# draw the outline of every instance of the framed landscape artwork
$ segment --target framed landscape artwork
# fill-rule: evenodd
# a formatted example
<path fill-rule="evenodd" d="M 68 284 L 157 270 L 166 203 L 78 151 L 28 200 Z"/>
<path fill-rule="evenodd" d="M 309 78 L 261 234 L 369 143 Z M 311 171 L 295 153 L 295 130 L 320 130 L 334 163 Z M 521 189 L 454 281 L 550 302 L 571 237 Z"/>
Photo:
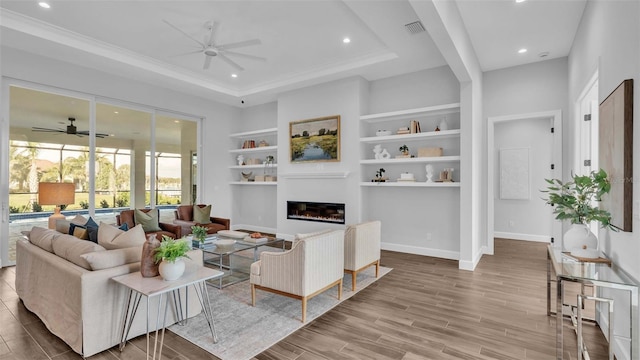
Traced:
<path fill-rule="evenodd" d="M 599 106 L 599 166 L 608 173 L 611 184 L 611 192 L 603 197 L 601 207 L 612 214 L 611 224 L 623 231 L 632 232 L 632 202 L 633 168 L 632 158 L 633 148 L 633 79 L 623 81 Z"/>
<path fill-rule="evenodd" d="M 290 158 L 292 163 L 331 161 L 340 161 L 340 115 L 335 115 L 326 117 L 290 122 Z"/>

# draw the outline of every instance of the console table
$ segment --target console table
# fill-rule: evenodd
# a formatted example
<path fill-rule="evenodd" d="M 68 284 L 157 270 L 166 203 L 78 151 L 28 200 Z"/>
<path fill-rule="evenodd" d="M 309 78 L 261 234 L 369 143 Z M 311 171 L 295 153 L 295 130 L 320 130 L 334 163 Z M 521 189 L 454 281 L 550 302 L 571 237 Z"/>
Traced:
<path fill-rule="evenodd" d="M 187 272 L 178 279 L 173 281 L 165 281 L 159 276 L 148 278 L 143 277 L 139 271 L 112 278 L 112 280 L 128 288 L 126 308 L 124 314 L 120 351 L 124 350 L 130 327 L 138 308 L 142 296 L 146 297 L 146 331 L 146 352 L 148 360 L 150 347 L 149 340 L 149 327 L 150 297 L 159 296 L 156 323 L 156 332 L 154 341 L 153 358 L 154 360 L 158 346 L 158 331 L 162 328 L 157 359 L 161 359 L 164 336 L 166 317 L 169 305 L 169 300 L 172 296 L 179 322 L 185 321 L 188 316 L 188 293 L 187 288 L 192 285 L 199 300 L 213 337 L 213 342 L 217 343 L 217 339 L 206 284 L 206 280 L 222 277 L 223 272 L 205 267 L 198 267 L 195 271 Z M 183 315 L 180 293 L 180 289 L 185 289 L 186 302 L 186 308 Z M 163 297 L 165 297 L 164 314 L 161 310 Z"/>
<path fill-rule="evenodd" d="M 547 316 L 556 315 L 556 359 L 563 360 L 563 312 L 564 300 L 563 281 L 569 281 L 579 283 L 583 285 L 592 285 L 597 287 L 614 289 L 628 293 L 629 299 L 630 329 L 630 356 L 632 360 L 639 360 L 638 337 L 638 291 L 638 284 L 621 269 L 614 264 L 609 264 L 579 261 L 562 253 L 559 248 L 549 245 L 547 250 Z M 556 278 L 556 289 L 557 293 L 555 315 L 551 310 L 551 278 L 552 268 Z M 581 359 L 586 349 L 582 344 L 581 331 L 578 331 L 578 358 Z M 612 300 L 609 304 L 610 315 L 614 312 Z M 604 301 L 611 300 L 598 298 L 594 300 Z M 580 326 L 580 316 L 578 315 L 578 326 Z M 581 297 L 577 306 L 581 306 Z M 613 339 L 609 338 L 610 345 Z"/>

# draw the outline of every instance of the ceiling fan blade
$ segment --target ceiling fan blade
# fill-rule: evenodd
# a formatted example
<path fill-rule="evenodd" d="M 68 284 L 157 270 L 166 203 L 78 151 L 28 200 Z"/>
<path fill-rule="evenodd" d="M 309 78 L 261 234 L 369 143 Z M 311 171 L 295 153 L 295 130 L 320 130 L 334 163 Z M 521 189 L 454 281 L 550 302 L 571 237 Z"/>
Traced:
<path fill-rule="evenodd" d="M 79 131 L 74 135 L 81 136 L 90 136 L 89 131 Z M 99 133 L 97 133 L 95 134 L 96 138 L 103 138 L 110 135 L 107 134 Z"/>
<path fill-rule="evenodd" d="M 32 131 L 41 132 L 57 132 L 66 133 L 66 131 L 61 129 L 55 129 L 36 127 L 32 127 Z"/>
<path fill-rule="evenodd" d="M 221 53 L 218 53 L 217 57 L 218 57 L 233 67 L 239 71 L 243 71 L 245 69 L 231 59 L 230 59 L 225 55 Z"/>
<path fill-rule="evenodd" d="M 174 57 L 190 55 L 198 53 L 202 53 L 202 49 L 198 49 L 200 50 L 188 51 L 190 52 L 181 53 L 173 55 L 169 56 L 171 57 Z"/>
<path fill-rule="evenodd" d="M 162 21 L 174 29 L 178 31 L 195 42 L 199 45 L 204 48 L 205 46 L 205 44 L 201 42 L 192 36 L 181 29 L 172 24 L 168 21 L 164 19 Z"/>
<path fill-rule="evenodd" d="M 217 47 L 218 49 L 223 50 L 243 47 L 262 44 L 260 39 L 251 39 L 253 40 L 249 40 L 232 43 L 219 45 Z"/>
<path fill-rule="evenodd" d="M 236 56 L 254 60 L 266 62 L 267 60 L 266 58 L 252 55 L 235 52 L 229 51 L 224 51 L 225 54 L 228 55 Z"/>
<path fill-rule="evenodd" d="M 210 47 L 214 46 L 215 42 L 215 37 L 217 33 L 217 30 L 219 26 L 219 22 L 215 21 L 210 21 L 209 23 L 208 21 L 209 31 L 209 38 L 207 42 L 206 40 L 206 44 Z"/>
<path fill-rule="evenodd" d="M 207 55 L 205 55 L 205 60 L 203 68 L 205 70 L 209 69 L 211 63 L 212 57 Z"/>

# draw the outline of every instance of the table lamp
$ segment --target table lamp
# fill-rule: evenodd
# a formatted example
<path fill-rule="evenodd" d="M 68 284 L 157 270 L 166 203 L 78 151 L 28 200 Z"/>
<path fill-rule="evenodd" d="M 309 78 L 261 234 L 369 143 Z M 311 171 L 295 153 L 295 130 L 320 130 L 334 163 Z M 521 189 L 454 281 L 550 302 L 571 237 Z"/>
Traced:
<path fill-rule="evenodd" d="M 75 185 L 72 183 L 39 182 L 38 199 L 38 203 L 41 205 L 54 205 L 56 206 L 53 214 L 48 218 L 48 229 L 56 229 L 56 221 L 60 219 L 66 219 L 60 212 L 61 210 L 60 205 L 67 205 L 75 203 Z"/>

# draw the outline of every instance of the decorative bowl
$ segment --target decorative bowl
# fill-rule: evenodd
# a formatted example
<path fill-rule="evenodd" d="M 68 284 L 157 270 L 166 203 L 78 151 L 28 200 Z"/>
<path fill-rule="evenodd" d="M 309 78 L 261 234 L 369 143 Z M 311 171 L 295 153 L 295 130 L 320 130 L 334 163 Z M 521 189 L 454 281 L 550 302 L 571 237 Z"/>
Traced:
<path fill-rule="evenodd" d="M 236 242 L 236 240 L 230 239 L 218 239 L 215 243 L 216 246 L 220 248 L 232 248 L 233 246 Z"/>

